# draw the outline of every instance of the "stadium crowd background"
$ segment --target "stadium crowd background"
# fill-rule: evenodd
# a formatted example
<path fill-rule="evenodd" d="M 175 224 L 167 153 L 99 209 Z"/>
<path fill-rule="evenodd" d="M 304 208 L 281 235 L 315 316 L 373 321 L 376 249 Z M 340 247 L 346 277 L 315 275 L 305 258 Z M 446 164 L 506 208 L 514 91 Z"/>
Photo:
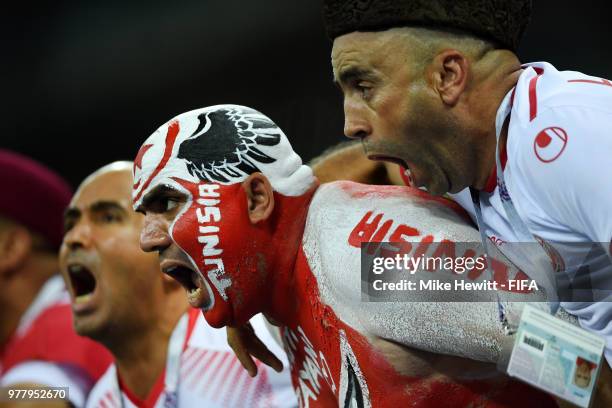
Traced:
<path fill-rule="evenodd" d="M 220 103 L 246 104 L 266 113 L 288 134 L 296 151 L 308 161 L 327 147 L 345 140 L 342 133 L 343 117 L 339 91 L 332 85 L 330 58 L 331 43 L 324 34 L 320 1 L 289 2 L 280 0 L 253 2 L 237 0 L 121 2 L 116 0 L 80 2 L 64 0 L 54 2 L 14 3 L 11 11 L 5 10 L 0 17 L 0 40 L 3 52 L 0 74 L 3 93 L 0 147 L 18 151 L 46 164 L 67 178 L 74 187 L 91 171 L 113 160 L 133 158 L 141 141 L 168 118 L 187 110 Z M 580 3 L 537 0 L 534 4 L 533 16 L 518 53 L 522 61 L 548 61 L 561 70 L 570 69 L 608 78 L 612 76 L 612 55 L 608 44 L 612 33 L 604 0 Z"/>

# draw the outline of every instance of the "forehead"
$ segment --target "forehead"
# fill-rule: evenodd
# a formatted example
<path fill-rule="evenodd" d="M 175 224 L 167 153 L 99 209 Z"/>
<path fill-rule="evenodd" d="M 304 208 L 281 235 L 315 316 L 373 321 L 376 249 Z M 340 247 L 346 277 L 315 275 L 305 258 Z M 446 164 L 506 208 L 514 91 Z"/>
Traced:
<path fill-rule="evenodd" d="M 105 172 L 96 176 L 82 185 L 73 198 L 70 206 L 81 208 L 85 208 L 98 201 L 110 201 L 117 202 L 129 208 L 131 200 L 131 191 L 133 179 L 130 170 L 121 170 L 119 171 L 111 171 Z"/>
<path fill-rule="evenodd" d="M 390 30 L 374 32 L 353 32 L 337 37 L 334 41 L 332 49 L 332 62 L 335 76 L 340 71 L 355 67 L 365 69 L 383 65 L 390 58 L 397 57 L 401 52 L 404 47 L 405 42 L 401 31 L 397 29 L 390 29 Z"/>

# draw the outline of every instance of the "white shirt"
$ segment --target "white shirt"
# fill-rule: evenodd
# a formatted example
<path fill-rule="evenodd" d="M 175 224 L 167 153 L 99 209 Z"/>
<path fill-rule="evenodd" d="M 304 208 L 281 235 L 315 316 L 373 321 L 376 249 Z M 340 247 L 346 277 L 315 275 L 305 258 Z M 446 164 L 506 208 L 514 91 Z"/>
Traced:
<path fill-rule="evenodd" d="M 612 82 L 571 71 L 558 71 L 549 63 L 533 63 L 525 66 L 515 89 L 507 95 L 498 111 L 496 123 L 498 135 L 508 112 L 510 116 L 506 149 L 507 157 L 503 174 L 508 192 L 520 218 L 531 234 L 540 238 L 555 249 L 566 268 L 582 262 L 591 246 L 600 251 L 599 264 L 592 263 L 588 278 L 593 280 L 593 301 L 571 302 L 561 299 L 561 307 L 577 317 L 581 326 L 605 338 L 607 345 L 605 352 L 608 362 L 612 363 L 612 267 L 610 260 L 612 229 L 612 123 Z M 501 248 L 508 242 L 521 242 L 519 233 L 502 205 L 499 188 L 495 186 L 480 193 L 484 233 Z M 475 212 L 468 189 L 453 196 L 474 218 Z M 576 250 L 582 242 L 581 252 Z"/>
<path fill-rule="evenodd" d="M 257 315 L 251 319 L 251 323 L 258 336 L 283 363 L 284 369 L 283 373 L 278 373 L 257 361 L 258 375 L 252 379 L 242 366 L 227 343 L 225 329 L 215 329 L 208 325 L 199 310 L 193 308 L 189 313 L 190 322 L 185 343 L 180 360 L 180 374 L 178 386 L 178 407 L 187 407 L 297 407 L 297 402 L 288 371 L 288 364 L 284 352 L 271 335 L 266 326 L 262 315 Z M 87 407 L 111 408 L 116 407 L 150 407 L 163 408 L 166 397 L 163 374 L 144 401 L 139 401 L 123 385 L 119 386 L 115 363 L 112 364 L 90 393 L 87 403 Z"/>

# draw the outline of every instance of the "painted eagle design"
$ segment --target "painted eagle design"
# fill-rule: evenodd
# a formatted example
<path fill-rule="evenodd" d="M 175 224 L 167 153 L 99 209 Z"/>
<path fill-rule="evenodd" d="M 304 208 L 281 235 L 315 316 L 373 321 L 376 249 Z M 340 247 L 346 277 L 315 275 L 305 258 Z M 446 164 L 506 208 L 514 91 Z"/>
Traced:
<path fill-rule="evenodd" d="M 275 146 L 280 142 L 282 131 L 268 118 L 253 110 L 233 108 L 227 108 L 204 113 L 198 116 L 199 124 L 197 128 L 189 138 L 182 142 L 179 148 L 177 157 L 186 161 L 187 169 L 191 175 L 203 181 L 223 183 L 227 183 L 259 171 L 258 164 L 267 164 L 275 162 L 275 158 L 261 151 L 257 146 Z"/>

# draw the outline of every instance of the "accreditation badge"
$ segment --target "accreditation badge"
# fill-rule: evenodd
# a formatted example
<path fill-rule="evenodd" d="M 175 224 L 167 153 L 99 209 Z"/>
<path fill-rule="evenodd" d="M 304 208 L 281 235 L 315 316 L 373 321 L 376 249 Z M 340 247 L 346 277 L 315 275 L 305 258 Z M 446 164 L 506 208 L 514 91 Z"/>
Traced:
<path fill-rule="evenodd" d="M 561 320 L 545 312 L 529 305 L 525 305 L 519 325 L 507 370 L 508 374 L 571 402 L 581 407 L 589 406 L 602 362 L 602 358 L 605 342 L 602 338 L 581 328 Z"/>

